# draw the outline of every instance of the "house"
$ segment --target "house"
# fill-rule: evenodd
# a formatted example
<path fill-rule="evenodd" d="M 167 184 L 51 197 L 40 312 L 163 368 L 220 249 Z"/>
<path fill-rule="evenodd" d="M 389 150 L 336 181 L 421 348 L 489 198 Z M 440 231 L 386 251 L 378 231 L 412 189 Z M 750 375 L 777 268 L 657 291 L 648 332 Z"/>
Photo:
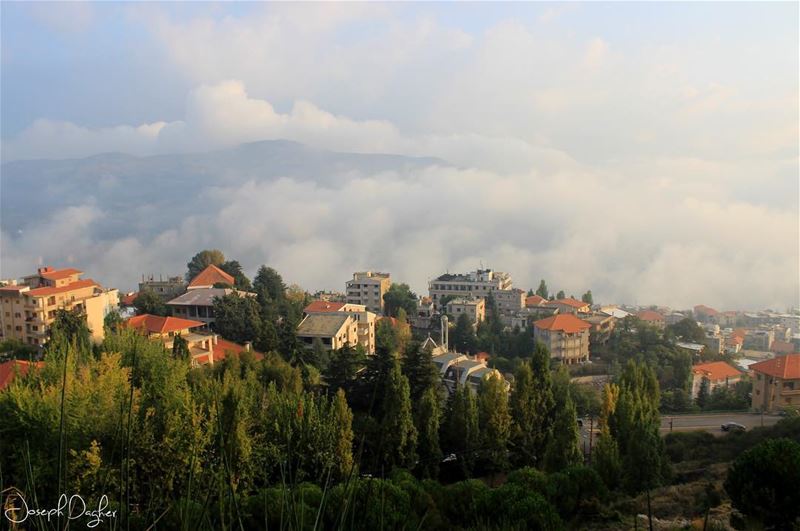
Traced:
<path fill-rule="evenodd" d="M 182 295 L 167 302 L 167 306 L 171 309 L 173 315 L 177 317 L 200 320 L 208 326 L 212 326 L 215 320 L 214 311 L 214 300 L 228 295 L 235 294 L 246 297 L 256 297 L 255 293 L 244 292 L 229 288 L 199 288 L 195 287 L 190 289 Z"/>
<path fill-rule="evenodd" d="M 661 313 L 651 310 L 644 310 L 636 313 L 636 317 L 642 321 L 659 329 L 663 330 L 666 326 L 666 322 L 664 317 Z"/>
<path fill-rule="evenodd" d="M 160 276 L 157 280 L 152 274 L 148 278 L 143 275 L 138 287 L 138 292 L 148 291 L 155 294 L 165 302 L 174 298 L 180 295 L 186 291 L 187 287 L 186 283 L 182 277 L 178 276 L 173 276 L 166 279 Z"/>
<path fill-rule="evenodd" d="M 28 374 L 31 368 L 39 369 L 44 366 L 44 362 L 33 362 L 22 360 L 10 360 L 0 364 L 0 391 L 8 387 L 16 376 L 24 376 Z"/>
<path fill-rule="evenodd" d="M 727 363 L 720 361 L 703 363 L 692 366 L 692 398 L 697 398 L 703 379 L 707 380 L 709 385 L 708 392 L 711 393 L 716 387 L 733 385 L 743 377 L 742 372 Z"/>
<path fill-rule="evenodd" d="M 211 264 L 193 278 L 187 287 L 187 290 L 207 289 L 212 288 L 218 285 L 223 284 L 231 288 L 235 286 L 235 281 L 234 277 L 221 269 L 218 266 Z"/>
<path fill-rule="evenodd" d="M 747 329 L 744 339 L 743 347 L 744 349 L 760 351 L 770 351 L 773 342 L 775 338 L 775 333 L 773 329 L 764 328 L 762 329 Z"/>
<path fill-rule="evenodd" d="M 715 321 L 717 316 L 719 312 L 713 308 L 703 305 L 696 305 L 694 308 L 694 316 L 696 320 L 704 323 L 709 322 Z"/>
<path fill-rule="evenodd" d="M 444 376 L 448 369 L 453 365 L 465 362 L 470 359 L 467 355 L 454 352 L 447 352 L 432 356 L 432 361 L 439 371 L 440 375 Z"/>
<path fill-rule="evenodd" d="M 448 301 L 446 310 L 448 314 L 452 316 L 457 320 L 461 314 L 465 314 L 469 317 L 471 322 L 476 325 L 485 320 L 485 299 L 476 297 L 474 298 L 456 298 Z"/>
<path fill-rule="evenodd" d="M 507 315 L 513 314 L 521 310 L 526 307 L 525 300 L 526 300 L 525 293 L 522 289 L 514 288 L 513 289 L 503 290 L 499 290 L 492 292 L 492 297 L 494 298 L 497 309 L 500 314 Z"/>
<path fill-rule="evenodd" d="M 534 339 L 548 347 L 552 358 L 559 359 L 562 363 L 571 364 L 588 361 L 589 357 L 590 330 L 592 325 L 572 314 L 560 314 L 540 320 L 534 322 Z"/>
<path fill-rule="evenodd" d="M 300 323 L 297 330 L 298 341 L 307 348 L 313 348 L 317 340 L 326 350 L 337 350 L 347 346 L 354 347 L 359 344 L 358 322 L 355 316 L 349 312 L 333 311 L 335 312 L 315 313 L 308 314 Z"/>
<path fill-rule="evenodd" d="M 726 311 L 720 312 L 715 316 L 715 322 L 721 327 L 731 327 L 735 326 L 738 318 L 738 312 L 734 311 Z"/>
<path fill-rule="evenodd" d="M 752 364 L 749 368 L 753 373 L 752 409 L 756 411 L 769 412 L 775 412 L 789 407 L 800 408 L 800 354 L 788 354 Z"/>
<path fill-rule="evenodd" d="M 612 305 L 610 306 L 602 306 L 599 311 L 604 314 L 609 315 L 619 320 L 632 315 L 632 314 L 616 306 Z"/>
<path fill-rule="evenodd" d="M 778 355 L 788 354 L 798 352 L 794 344 L 791 342 L 775 340 L 771 346 L 770 351 Z"/>
<path fill-rule="evenodd" d="M 35 274 L 24 277 L 20 283 L 9 284 L 0 287 L 0 340 L 15 339 L 29 345 L 42 347 L 48 340 L 50 327 L 55 320 L 58 310 L 76 311 L 83 315 L 90 330 L 92 341 L 101 342 L 104 337 L 104 318 L 111 312 L 117 309 L 119 302 L 119 290 L 103 288 L 92 279 L 81 279 L 82 271 L 71 268 L 57 270 L 51 267 L 40 267 Z"/>
<path fill-rule="evenodd" d="M 490 293 L 496 296 L 498 291 L 512 290 L 512 280 L 510 274 L 487 269 L 480 269 L 466 274 L 443 274 L 429 282 L 429 294 L 434 304 L 436 310 L 441 310 L 441 301 L 443 297 L 474 298 L 484 298 Z"/>
<path fill-rule="evenodd" d="M 383 297 L 392 285 L 391 274 L 371 271 L 355 272 L 352 279 L 346 282 L 346 300 L 348 303 L 364 305 L 367 310 L 382 315 L 384 312 L 384 302 Z"/>
<path fill-rule="evenodd" d="M 603 345 L 607 343 L 615 326 L 616 319 L 611 316 L 600 312 L 582 319 L 591 325 L 590 332 L 590 345 Z"/>
<path fill-rule="evenodd" d="M 673 325 L 678 323 L 682 321 L 688 317 L 682 313 L 676 312 L 668 312 L 664 317 L 666 327 L 667 326 Z"/>
<path fill-rule="evenodd" d="M 533 307 L 540 306 L 548 300 L 538 295 L 532 295 L 526 297 L 525 302 L 525 307 Z"/>
<path fill-rule="evenodd" d="M 588 303 L 571 298 L 564 298 L 543 303 L 546 306 L 557 308 L 559 314 L 565 314 L 569 313 L 574 315 L 579 313 L 586 314 L 591 313 L 591 309 Z"/>
<path fill-rule="evenodd" d="M 304 315 L 320 314 L 336 312 L 346 312 L 351 314 L 355 317 L 358 327 L 358 344 L 362 345 L 367 353 L 371 354 L 375 353 L 376 330 L 377 318 L 375 313 L 367 311 L 365 305 L 338 302 L 316 301 L 312 301 L 303 311 Z"/>

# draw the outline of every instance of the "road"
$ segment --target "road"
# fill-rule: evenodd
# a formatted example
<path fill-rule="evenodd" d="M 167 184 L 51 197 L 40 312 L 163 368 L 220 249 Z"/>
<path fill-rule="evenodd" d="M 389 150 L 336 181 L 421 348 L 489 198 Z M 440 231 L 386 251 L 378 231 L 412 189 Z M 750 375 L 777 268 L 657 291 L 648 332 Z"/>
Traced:
<path fill-rule="evenodd" d="M 726 433 L 721 430 L 721 425 L 727 422 L 736 422 L 745 426 L 748 430 L 762 425 L 762 416 L 757 414 L 737 412 L 731 413 L 721 413 L 686 415 L 661 415 L 661 434 L 665 435 L 671 431 L 677 432 L 694 431 L 707 431 L 715 435 L 722 435 Z M 584 449 L 589 446 L 589 421 L 585 418 L 581 432 Z M 763 415 L 763 426 L 771 426 L 777 423 L 782 417 L 775 415 Z M 595 419 L 594 426 L 594 434 L 592 438 L 592 445 L 596 443 L 599 432 Z M 670 421 L 673 422 L 670 428 Z"/>

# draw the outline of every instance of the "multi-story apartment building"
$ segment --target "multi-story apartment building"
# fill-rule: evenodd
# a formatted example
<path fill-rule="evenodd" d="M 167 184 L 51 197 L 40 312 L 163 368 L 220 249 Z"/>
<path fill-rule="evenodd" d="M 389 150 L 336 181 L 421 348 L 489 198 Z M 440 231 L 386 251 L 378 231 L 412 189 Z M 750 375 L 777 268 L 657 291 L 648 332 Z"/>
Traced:
<path fill-rule="evenodd" d="M 800 408 L 800 354 L 789 354 L 750 365 L 749 369 L 753 372 L 752 408 L 756 411 L 772 412 L 787 408 Z"/>
<path fill-rule="evenodd" d="M 160 277 L 157 279 L 152 275 L 146 278 L 143 274 L 142 280 L 139 284 L 139 292 L 148 291 L 152 292 L 166 302 L 180 295 L 186 291 L 187 285 L 183 278 L 179 276 L 168 277 L 167 279 Z"/>
<path fill-rule="evenodd" d="M 358 272 L 353 274 L 353 279 L 346 282 L 346 303 L 364 305 L 368 311 L 374 312 L 382 315 L 384 308 L 383 296 L 389 289 L 391 285 L 391 277 L 389 273 L 385 273 L 370 271 Z"/>
<path fill-rule="evenodd" d="M 472 323 L 476 325 L 485 320 L 485 300 L 476 296 L 475 298 L 456 298 L 448 301 L 446 310 L 448 314 L 452 316 L 456 319 L 462 314 L 468 315 Z"/>
<path fill-rule="evenodd" d="M 520 311 L 526 307 L 526 296 L 525 291 L 518 288 L 514 288 L 506 290 L 500 290 L 492 292 L 493 297 L 499 313 L 502 315 L 512 315 Z"/>
<path fill-rule="evenodd" d="M 304 310 L 304 314 L 307 316 L 315 314 L 324 314 L 336 312 L 345 312 L 351 314 L 356 320 L 358 329 L 357 338 L 357 343 L 363 346 L 368 354 L 375 354 L 375 339 L 377 316 L 375 313 L 366 310 L 364 305 L 337 302 L 319 301 L 312 301 Z"/>
<path fill-rule="evenodd" d="M 509 274 L 488 269 L 463 274 L 444 274 L 429 282 L 429 292 L 434 305 L 438 311 L 441 307 L 440 301 L 446 296 L 452 297 L 469 298 L 479 297 L 484 299 L 490 292 L 497 296 L 497 291 L 512 290 L 512 280 Z"/>
<path fill-rule="evenodd" d="M 534 339 L 548 347 L 552 358 L 558 359 L 565 364 L 571 364 L 588 361 L 589 357 L 590 329 L 592 325 L 571 314 L 559 314 L 533 323 L 534 329 Z"/>
<path fill-rule="evenodd" d="M 93 341 L 100 342 L 104 337 L 104 320 L 107 314 L 117 308 L 119 303 L 119 294 L 117 289 L 105 289 L 93 280 L 80 278 L 84 272 L 72 268 L 57 270 L 50 267 L 41 267 L 36 274 L 24 277 L 21 283 L 0 287 L 0 339 L 15 339 L 30 345 L 41 346 L 47 342 L 50 327 L 55 319 L 57 310 L 77 311 L 85 316 Z"/>
<path fill-rule="evenodd" d="M 349 312 L 336 311 L 324 313 L 311 313 L 304 318 L 298 327 L 297 334 L 299 342 L 307 348 L 313 348 L 315 341 L 319 341 L 326 350 L 337 350 L 346 346 L 353 347 L 357 346 L 359 341 L 358 322 L 355 316 Z"/>
<path fill-rule="evenodd" d="M 763 328 L 765 329 L 748 329 L 744 337 L 743 349 L 762 351 L 769 351 L 775 338 L 775 333 L 773 329 Z"/>

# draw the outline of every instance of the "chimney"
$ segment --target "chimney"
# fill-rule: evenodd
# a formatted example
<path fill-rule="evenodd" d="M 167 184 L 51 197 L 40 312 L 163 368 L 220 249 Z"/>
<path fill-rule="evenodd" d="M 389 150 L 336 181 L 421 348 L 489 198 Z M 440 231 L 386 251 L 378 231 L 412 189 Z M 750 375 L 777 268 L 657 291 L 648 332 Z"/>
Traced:
<path fill-rule="evenodd" d="M 248 341 L 244 343 L 244 348 L 246 352 L 251 352 L 252 348 L 252 342 Z"/>

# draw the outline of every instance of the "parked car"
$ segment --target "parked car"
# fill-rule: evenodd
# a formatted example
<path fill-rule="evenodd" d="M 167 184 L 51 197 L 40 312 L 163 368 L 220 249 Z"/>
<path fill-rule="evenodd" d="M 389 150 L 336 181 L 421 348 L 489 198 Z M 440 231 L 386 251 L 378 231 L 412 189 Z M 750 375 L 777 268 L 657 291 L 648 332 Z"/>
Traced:
<path fill-rule="evenodd" d="M 746 426 L 736 422 L 727 422 L 721 426 L 722 431 L 746 431 Z"/>

